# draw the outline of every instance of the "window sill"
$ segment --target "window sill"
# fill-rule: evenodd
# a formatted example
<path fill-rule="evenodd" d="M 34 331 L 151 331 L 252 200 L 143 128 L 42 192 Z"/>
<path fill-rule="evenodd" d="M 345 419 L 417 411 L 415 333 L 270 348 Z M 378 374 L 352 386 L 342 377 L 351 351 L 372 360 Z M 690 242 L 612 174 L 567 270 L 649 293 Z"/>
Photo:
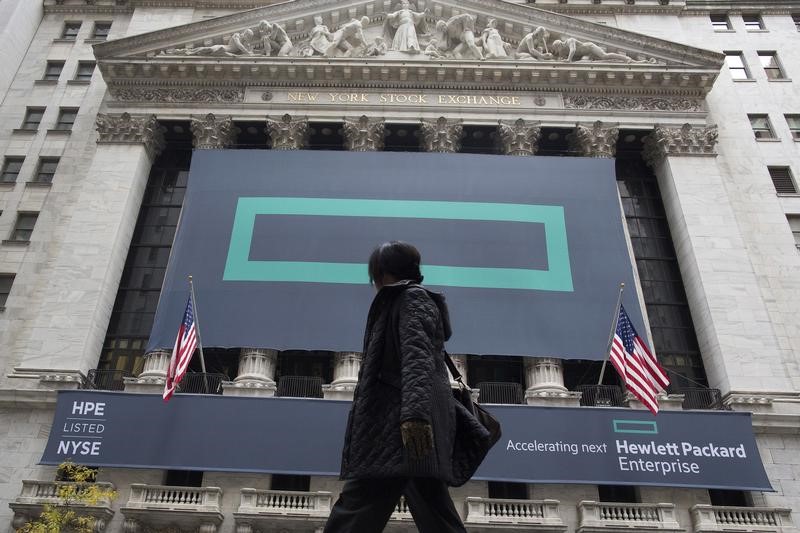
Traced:
<path fill-rule="evenodd" d="M 1 243 L 2 245 L 23 246 L 27 246 L 31 243 L 30 242 L 29 240 L 14 240 L 9 239 L 5 240 L 2 240 Z"/>
<path fill-rule="evenodd" d="M 74 44 L 76 41 L 76 39 L 60 38 L 55 38 L 57 39 L 53 39 L 53 43 L 69 43 Z"/>
<path fill-rule="evenodd" d="M 29 182 L 25 182 L 26 189 L 27 188 L 51 188 L 52 186 L 52 182 L 34 181 L 27 181 Z"/>
<path fill-rule="evenodd" d="M 47 134 L 62 135 L 70 135 L 71 133 L 71 129 L 60 129 L 52 128 L 54 129 L 49 129 L 47 130 Z"/>
<path fill-rule="evenodd" d="M 747 29 L 746 31 L 749 33 L 769 33 L 770 30 L 766 29 Z"/>
<path fill-rule="evenodd" d="M 792 82 L 792 79 L 788 78 L 769 79 L 768 77 L 768 81 L 771 82 Z"/>
<path fill-rule="evenodd" d="M 714 32 L 717 33 L 736 33 L 736 30 L 734 29 L 715 29 Z"/>
<path fill-rule="evenodd" d="M 95 38 L 88 38 L 83 40 L 83 42 L 87 44 L 95 44 L 102 43 L 107 41 L 107 39 Z"/>
<path fill-rule="evenodd" d="M 800 193 L 776 193 L 778 197 L 796 198 L 800 198 Z"/>
<path fill-rule="evenodd" d="M 13 189 L 16 184 L 16 181 L 3 181 L 1 182 L 0 183 L 0 190 L 9 190 Z"/>
<path fill-rule="evenodd" d="M 757 143 L 758 142 L 767 142 L 778 143 L 782 142 L 782 140 L 778 138 L 756 138 Z"/>
<path fill-rule="evenodd" d="M 91 82 L 91 80 L 68 80 L 67 83 L 69 85 L 89 85 Z"/>
<path fill-rule="evenodd" d="M 58 80 L 39 79 L 34 81 L 34 85 L 56 85 L 58 82 Z"/>
<path fill-rule="evenodd" d="M 12 129 L 12 133 L 21 134 L 26 134 L 35 135 L 38 131 L 38 129 L 18 128 Z"/>

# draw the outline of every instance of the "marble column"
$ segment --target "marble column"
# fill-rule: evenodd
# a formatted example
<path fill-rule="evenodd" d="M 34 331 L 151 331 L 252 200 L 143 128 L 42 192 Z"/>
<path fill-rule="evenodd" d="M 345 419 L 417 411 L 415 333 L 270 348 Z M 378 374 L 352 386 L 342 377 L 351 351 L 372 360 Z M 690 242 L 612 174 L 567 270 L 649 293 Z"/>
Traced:
<path fill-rule="evenodd" d="M 362 357 L 361 353 L 355 352 L 337 352 L 334 356 L 334 367 L 333 380 L 331 384 L 323 386 L 324 399 L 352 400 L 354 391 L 358 382 L 359 372 L 361 367 Z"/>
<path fill-rule="evenodd" d="M 617 139 L 619 131 L 618 127 L 614 126 L 608 126 L 600 121 L 597 121 L 589 127 L 578 124 L 573 132 L 567 138 L 571 148 L 578 156 L 604 158 L 611 158 L 615 157 Z"/>
<path fill-rule="evenodd" d="M 270 147 L 275 150 L 299 150 L 305 148 L 308 144 L 310 133 L 308 120 L 304 119 L 293 119 L 291 115 L 285 114 L 279 120 L 267 119 L 267 127 L 270 137 Z"/>
<path fill-rule="evenodd" d="M 661 193 L 709 383 L 713 387 L 721 389 L 723 396 L 732 391 L 787 391 L 795 389 L 784 369 L 794 355 L 787 355 L 778 338 L 769 328 L 764 328 L 770 317 L 769 295 L 754 265 L 752 247 L 758 245 L 748 243 L 747 226 L 741 219 L 749 215 L 735 204 L 739 195 L 751 195 L 750 203 L 755 198 L 775 198 L 768 180 L 752 179 L 746 190 L 738 190 L 731 170 L 721 170 L 716 162 L 717 126 L 659 126 L 645 139 L 644 156 L 655 172 Z M 763 233 L 757 239 L 769 239 Z"/>
<path fill-rule="evenodd" d="M 513 122 L 509 121 L 500 121 L 498 128 L 500 146 L 504 155 L 525 156 L 530 156 L 535 154 L 538 148 L 538 142 L 541 135 L 541 128 L 539 123 L 533 124 L 527 123 L 521 118 Z"/>
<path fill-rule="evenodd" d="M 365 114 L 357 119 L 345 119 L 343 130 L 346 146 L 349 151 L 365 152 L 378 151 L 383 150 L 386 135 L 385 122 L 381 119 L 369 119 Z"/>
<path fill-rule="evenodd" d="M 125 385 L 124 392 L 145 393 L 162 393 L 164 389 L 167 372 L 171 357 L 171 350 L 156 350 L 146 354 L 144 358 L 144 366 L 142 371 L 137 377 L 128 377 L 124 378 Z"/>
<path fill-rule="evenodd" d="M 195 149 L 221 149 L 228 148 L 235 144 L 238 132 L 230 116 L 217 116 L 212 113 L 208 113 L 205 117 L 199 118 L 193 117 L 191 121 L 191 129 L 193 136 L 193 145 Z"/>
<path fill-rule="evenodd" d="M 427 152 L 450 153 L 456 153 L 460 150 L 463 133 L 463 127 L 460 121 L 448 121 L 445 117 L 441 117 L 434 121 L 422 121 L 420 132 L 421 138 L 421 143 L 423 150 Z"/>
<path fill-rule="evenodd" d="M 526 385 L 525 398 L 527 405 L 539 405 L 578 406 L 580 402 L 580 393 L 567 390 L 564 385 L 563 368 L 562 360 L 557 358 L 535 357 L 528 357 L 524 359 Z"/>
<path fill-rule="evenodd" d="M 52 219 L 58 214 L 45 209 L 40 215 L 37 225 L 48 231 L 48 240 L 60 244 L 49 248 L 40 269 L 23 270 L 15 280 L 15 289 L 26 298 L 15 318 L 18 323 L 13 338 L 3 348 L 4 355 L 19 363 L 9 375 L 35 381 L 45 377 L 48 382 L 58 382 L 61 374 L 70 379 L 95 367 L 104 342 L 119 284 L 153 160 L 164 147 L 163 129 L 154 115 L 101 114 L 96 118 L 97 144 L 88 167 L 75 176 L 76 159 L 86 154 L 64 153 L 59 167 L 65 169 L 60 181 L 53 184 L 54 191 L 69 191 L 69 204 L 82 206 L 64 220 Z M 53 388 L 42 381 L 42 387 Z"/>
<path fill-rule="evenodd" d="M 239 363 L 237 377 L 231 382 L 223 382 L 223 395 L 230 396 L 275 396 L 276 384 L 274 379 L 278 355 L 278 350 L 245 347 L 240 350 Z"/>

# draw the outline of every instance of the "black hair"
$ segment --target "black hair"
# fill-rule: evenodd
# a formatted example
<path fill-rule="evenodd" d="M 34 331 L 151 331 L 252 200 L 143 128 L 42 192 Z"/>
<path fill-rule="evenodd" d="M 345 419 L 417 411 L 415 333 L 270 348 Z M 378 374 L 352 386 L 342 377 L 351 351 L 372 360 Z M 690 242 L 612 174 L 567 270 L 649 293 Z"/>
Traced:
<path fill-rule="evenodd" d="M 413 245 L 400 241 L 390 241 L 377 246 L 371 253 L 368 264 L 368 270 L 370 283 L 374 284 L 381 281 L 386 273 L 400 280 L 409 280 L 422 284 L 423 277 L 420 271 L 421 254 Z"/>

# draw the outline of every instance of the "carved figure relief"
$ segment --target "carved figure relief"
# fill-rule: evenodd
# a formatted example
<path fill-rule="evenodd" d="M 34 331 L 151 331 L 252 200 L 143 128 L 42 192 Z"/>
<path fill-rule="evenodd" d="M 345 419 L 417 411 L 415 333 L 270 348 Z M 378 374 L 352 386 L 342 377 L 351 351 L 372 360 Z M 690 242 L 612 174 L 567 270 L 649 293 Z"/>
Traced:
<path fill-rule="evenodd" d="M 285 57 L 289 56 L 339 58 L 381 56 L 390 51 L 416 55 L 423 59 L 490 60 L 512 59 L 534 61 L 561 61 L 566 62 L 595 61 L 631 63 L 656 63 L 655 58 L 635 57 L 619 51 L 611 52 L 596 43 L 568 35 L 554 34 L 545 27 L 537 27 L 522 37 L 514 49 L 509 40 L 517 44 L 517 37 L 502 35 L 499 29 L 500 24 L 497 19 L 489 19 L 480 34 L 476 31 L 477 16 L 470 13 L 461 13 L 446 19 L 439 19 L 432 28 L 426 22 L 429 11 L 418 12 L 411 0 L 400 0 L 391 11 L 385 14 L 383 28 L 369 28 L 370 17 L 354 18 L 335 28 L 326 25 L 322 16 L 314 16 L 314 25 L 305 39 L 296 44 L 281 24 L 262 20 L 253 28 L 246 28 L 231 35 L 224 44 L 209 44 L 205 46 L 168 49 L 160 53 L 168 55 L 234 57 L 247 56 Z"/>
<path fill-rule="evenodd" d="M 400 4 L 396 7 L 394 12 L 387 14 L 384 26 L 384 39 L 389 43 L 388 48 L 392 50 L 417 54 L 422 51 L 420 45 L 417 33 L 418 29 L 421 34 L 427 33 L 427 29 L 424 18 L 428 11 L 422 12 L 417 12 L 412 9 L 411 3 L 407 0 L 401 0 Z"/>

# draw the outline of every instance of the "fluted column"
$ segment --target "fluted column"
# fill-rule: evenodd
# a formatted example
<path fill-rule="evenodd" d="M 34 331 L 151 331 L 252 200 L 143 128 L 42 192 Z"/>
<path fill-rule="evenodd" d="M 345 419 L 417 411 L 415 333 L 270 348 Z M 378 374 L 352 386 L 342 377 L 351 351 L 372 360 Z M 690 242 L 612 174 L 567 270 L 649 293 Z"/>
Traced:
<path fill-rule="evenodd" d="M 274 379 L 278 355 L 278 350 L 245 347 L 240 350 L 238 373 L 233 382 L 223 382 L 223 394 L 233 396 L 274 396 L 276 389 L 276 383 Z"/>
<path fill-rule="evenodd" d="M 125 386 L 125 392 L 146 393 L 159 393 L 163 392 L 167 373 L 169 367 L 171 356 L 171 350 L 156 350 L 145 354 L 144 363 L 142 372 L 138 376 L 131 378 L 124 378 Z"/>
<path fill-rule="evenodd" d="M 209 113 L 205 117 L 199 118 L 192 118 L 191 123 L 191 129 L 193 136 L 193 145 L 195 149 L 221 149 L 228 148 L 235 144 L 237 135 L 237 130 L 233 123 L 231 116 L 223 116 L 217 117 L 213 113 Z"/>
<path fill-rule="evenodd" d="M 450 153 L 456 153 L 460 150 L 463 133 L 463 127 L 460 121 L 448 121 L 445 117 L 441 117 L 434 121 L 422 121 L 420 132 L 422 145 L 423 150 L 427 152 Z"/>
<path fill-rule="evenodd" d="M 310 134 L 308 121 L 305 119 L 293 119 L 291 115 L 285 114 L 279 120 L 267 119 L 267 129 L 270 135 L 270 145 L 273 150 L 299 150 L 305 148 L 308 144 Z"/>
<path fill-rule="evenodd" d="M 343 130 L 346 146 L 349 151 L 367 152 L 370 151 L 379 151 L 383 150 L 386 133 L 385 124 L 382 119 L 377 119 L 371 120 L 365 114 L 357 119 L 345 119 Z"/>
<path fill-rule="evenodd" d="M 530 156 L 535 154 L 538 148 L 538 142 L 541 135 L 541 128 L 539 123 L 533 124 L 527 123 L 521 118 L 513 122 L 509 122 L 500 121 L 498 129 L 500 145 L 502 150 L 505 155 L 523 156 Z"/>
<path fill-rule="evenodd" d="M 331 384 L 323 386 L 324 397 L 327 399 L 352 400 L 354 391 L 358 381 L 359 371 L 361 366 L 362 358 L 361 353 L 355 352 L 337 352 L 334 356 L 334 363 L 333 380 Z"/>
<path fill-rule="evenodd" d="M 525 400 L 528 405 L 541 405 L 578 406 L 580 401 L 580 393 L 570 391 L 564 386 L 563 367 L 562 360 L 555 358 L 531 357 L 524 360 L 526 385 Z"/>
<path fill-rule="evenodd" d="M 597 121 L 590 126 L 577 125 L 573 133 L 567 136 L 571 148 L 579 155 L 586 157 L 611 158 L 615 157 L 617 139 L 619 131 L 618 127 L 614 126 L 608 126 L 600 121 Z"/>

